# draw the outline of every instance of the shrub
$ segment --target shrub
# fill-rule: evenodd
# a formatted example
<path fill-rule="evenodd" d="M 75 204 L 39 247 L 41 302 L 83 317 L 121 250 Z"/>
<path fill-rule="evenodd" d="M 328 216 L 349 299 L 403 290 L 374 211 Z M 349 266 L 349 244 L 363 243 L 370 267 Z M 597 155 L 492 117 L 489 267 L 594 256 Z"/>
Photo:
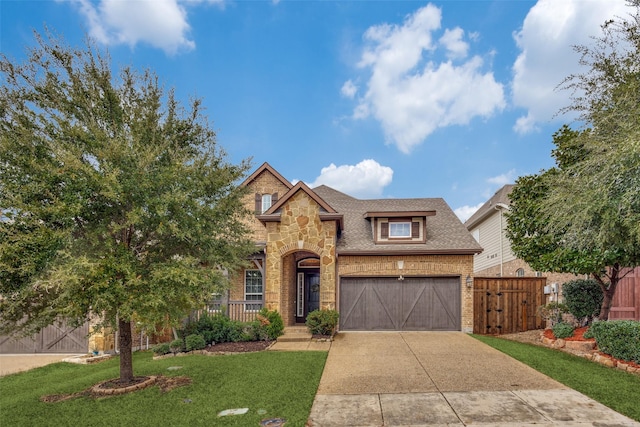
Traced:
<path fill-rule="evenodd" d="M 546 321 L 550 323 L 550 327 L 562 321 L 562 315 L 570 312 L 566 304 L 554 301 L 539 307 L 538 312 L 542 318 Z"/>
<path fill-rule="evenodd" d="M 262 332 L 258 335 L 262 336 L 266 335 L 266 339 L 274 340 L 283 334 L 284 328 L 284 324 L 281 316 L 278 311 L 271 311 L 265 308 L 260 310 L 257 320 L 261 329 L 265 330 L 263 334 Z"/>
<path fill-rule="evenodd" d="M 582 324 L 587 324 L 599 313 L 603 299 L 603 294 L 599 284 L 593 279 L 569 281 L 563 284 L 562 291 L 563 296 L 570 313 Z"/>
<path fill-rule="evenodd" d="M 152 350 L 156 355 L 162 355 L 169 354 L 171 351 L 169 343 L 162 343 L 153 347 Z"/>
<path fill-rule="evenodd" d="M 573 326 L 565 322 L 560 322 L 555 324 L 552 328 L 553 333 L 556 338 L 561 339 L 567 338 L 573 336 L 574 330 Z"/>
<path fill-rule="evenodd" d="M 169 345 L 171 353 L 172 352 L 175 354 L 183 351 L 184 349 L 184 343 L 183 339 L 174 339 Z"/>
<path fill-rule="evenodd" d="M 316 335 L 331 335 L 334 333 L 338 323 L 339 313 L 335 310 L 316 310 L 309 313 L 305 322 L 311 334 Z"/>
<path fill-rule="evenodd" d="M 200 350 L 205 348 L 206 346 L 205 338 L 201 335 L 197 334 L 191 334 L 186 337 L 185 340 L 186 351 Z"/>
<path fill-rule="evenodd" d="M 618 359 L 640 363 L 640 322 L 629 320 L 615 320 L 613 321 L 599 321 L 593 322 L 588 331 L 589 336 L 594 337 L 599 350 Z"/>

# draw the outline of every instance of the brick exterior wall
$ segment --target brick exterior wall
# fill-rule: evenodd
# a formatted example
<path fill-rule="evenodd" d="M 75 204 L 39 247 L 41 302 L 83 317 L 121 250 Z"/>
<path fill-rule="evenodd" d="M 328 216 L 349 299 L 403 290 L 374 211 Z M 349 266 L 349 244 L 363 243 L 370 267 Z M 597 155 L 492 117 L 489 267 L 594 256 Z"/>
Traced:
<path fill-rule="evenodd" d="M 473 277 L 473 255 L 413 255 L 409 256 L 395 255 L 393 256 L 340 256 L 338 266 L 338 277 L 361 276 L 398 276 L 402 273 L 405 277 L 416 276 L 460 276 L 461 284 L 461 327 L 463 332 L 473 332 L 473 288 L 466 288 L 466 276 Z M 397 267 L 400 260 L 404 261 L 403 270 Z"/>

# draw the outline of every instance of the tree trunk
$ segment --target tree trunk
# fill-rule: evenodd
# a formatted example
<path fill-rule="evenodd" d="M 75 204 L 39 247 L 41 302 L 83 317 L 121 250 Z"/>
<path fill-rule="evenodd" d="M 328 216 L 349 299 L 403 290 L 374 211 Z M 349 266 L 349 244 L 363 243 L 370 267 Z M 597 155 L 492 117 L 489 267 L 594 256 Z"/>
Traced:
<path fill-rule="evenodd" d="M 618 264 L 614 264 L 611 268 L 609 278 L 610 282 L 608 285 L 604 282 L 600 276 L 594 274 L 594 276 L 600 285 L 603 293 L 603 299 L 600 312 L 598 316 L 599 320 L 608 320 L 610 311 L 617 285 L 620 279 L 620 268 Z"/>
<path fill-rule="evenodd" d="M 134 380 L 133 370 L 132 351 L 132 337 L 131 322 L 127 320 L 118 319 L 119 333 L 120 364 L 120 383 L 128 383 Z"/>

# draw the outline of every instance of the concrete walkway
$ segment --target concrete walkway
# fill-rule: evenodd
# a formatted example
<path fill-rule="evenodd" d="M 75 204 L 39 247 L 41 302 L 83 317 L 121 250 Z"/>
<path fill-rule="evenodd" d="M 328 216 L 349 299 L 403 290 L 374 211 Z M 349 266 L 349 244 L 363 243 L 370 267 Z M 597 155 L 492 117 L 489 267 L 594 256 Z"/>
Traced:
<path fill-rule="evenodd" d="M 31 353 L 29 354 L 4 354 L 0 355 L 0 376 L 3 376 L 19 372 L 21 372 L 53 363 L 60 362 L 64 359 L 73 356 L 73 354 L 53 354 Z"/>
<path fill-rule="evenodd" d="M 374 426 L 459 426 L 473 425 L 518 426 L 535 424 L 545 426 L 640 426 L 637 422 L 623 416 L 463 333 L 455 332 L 421 332 L 353 333 L 339 333 L 332 344 L 310 416 L 308 425 L 315 427 Z"/>

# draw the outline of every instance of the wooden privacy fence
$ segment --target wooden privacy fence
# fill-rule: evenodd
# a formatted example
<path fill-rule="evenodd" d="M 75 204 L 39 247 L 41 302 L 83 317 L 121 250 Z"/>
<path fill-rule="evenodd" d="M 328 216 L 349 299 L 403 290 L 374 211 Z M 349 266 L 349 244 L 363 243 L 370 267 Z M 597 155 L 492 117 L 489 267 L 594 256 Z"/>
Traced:
<path fill-rule="evenodd" d="M 546 304 L 546 297 L 543 292 L 546 284 L 546 278 L 489 278 L 475 277 L 474 282 L 474 333 L 481 334 L 499 334 L 514 333 L 544 328 L 544 320 L 537 312 L 539 306 Z"/>
<path fill-rule="evenodd" d="M 636 320 L 640 321 L 640 267 L 636 267 L 633 271 L 627 273 L 619 282 L 612 303 L 611 310 L 609 316 L 609 320 Z"/>

